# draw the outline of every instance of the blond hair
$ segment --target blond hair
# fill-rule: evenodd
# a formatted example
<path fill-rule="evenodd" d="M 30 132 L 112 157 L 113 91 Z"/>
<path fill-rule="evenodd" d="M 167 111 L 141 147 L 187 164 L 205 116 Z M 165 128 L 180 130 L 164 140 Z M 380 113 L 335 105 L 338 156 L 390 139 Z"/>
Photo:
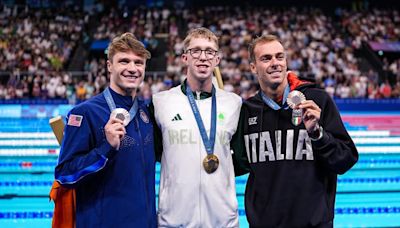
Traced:
<path fill-rule="evenodd" d="M 194 29 L 193 29 L 192 29 L 189 31 L 186 37 L 183 42 L 184 46 L 184 51 L 187 51 L 187 49 L 192 39 L 197 38 L 203 38 L 215 43 L 218 49 L 219 48 L 218 39 L 218 38 L 213 32 L 206 28 L 202 27 Z"/>
<path fill-rule="evenodd" d="M 273 41 L 277 41 L 281 43 L 281 42 L 277 36 L 273 35 L 263 35 L 261 36 L 256 38 L 252 40 L 250 44 L 249 45 L 248 49 L 250 60 L 250 62 L 255 62 L 255 55 L 254 50 L 256 46 L 256 45 L 261 44 L 268 43 Z"/>
<path fill-rule="evenodd" d="M 108 54 L 107 52 L 108 58 L 111 62 L 113 60 L 112 59 L 117 52 L 130 52 L 130 51 L 141 57 L 148 59 L 152 58 L 150 53 L 139 40 L 137 40 L 135 36 L 131 33 L 125 33 L 121 35 L 116 37 L 115 37 L 109 45 L 107 49 L 108 49 Z"/>

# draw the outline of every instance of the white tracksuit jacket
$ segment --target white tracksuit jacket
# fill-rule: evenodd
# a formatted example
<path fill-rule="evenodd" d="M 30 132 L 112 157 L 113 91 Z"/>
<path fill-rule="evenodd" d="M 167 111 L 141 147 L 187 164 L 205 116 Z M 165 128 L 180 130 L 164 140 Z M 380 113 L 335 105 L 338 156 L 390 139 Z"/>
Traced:
<path fill-rule="evenodd" d="M 214 153 L 219 159 L 219 167 L 214 173 L 208 174 L 204 169 L 202 163 L 207 154 L 194 116 L 186 96 L 182 91 L 180 85 L 169 90 L 153 95 L 154 113 L 157 124 L 162 132 L 163 149 L 161 163 L 161 174 L 159 194 L 158 227 L 199 227 L 203 228 L 238 227 L 238 207 L 235 188 L 235 177 L 230 148 L 230 141 L 236 130 L 242 101 L 240 97 L 235 94 L 216 88 L 217 114 L 217 130 Z M 200 113 L 209 137 L 211 112 L 211 97 L 204 99 L 195 99 Z"/>

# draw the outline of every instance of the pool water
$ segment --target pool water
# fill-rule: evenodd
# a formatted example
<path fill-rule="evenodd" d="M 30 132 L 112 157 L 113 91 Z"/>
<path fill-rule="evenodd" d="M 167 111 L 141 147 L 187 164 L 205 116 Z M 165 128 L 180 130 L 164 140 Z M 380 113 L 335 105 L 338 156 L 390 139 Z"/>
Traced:
<path fill-rule="evenodd" d="M 0 227 L 51 227 L 51 221 L 53 210 L 53 202 L 49 202 L 48 194 L 54 177 L 53 172 L 57 161 L 58 145 L 48 125 L 48 119 L 0 119 Z M 394 134 L 392 129 L 371 129 L 369 123 L 360 123 L 360 118 L 345 117 L 345 125 L 355 142 L 360 154 L 359 162 L 346 174 L 339 176 L 338 182 L 334 223 L 335 227 L 400 227 L 400 135 Z M 239 203 L 240 227 L 248 227 L 244 207 L 244 194 L 247 175 L 236 178 L 238 205 Z M 160 165 L 157 164 L 156 190 L 158 192 Z M 353 125 L 356 120 L 358 125 Z M 399 115 L 394 119 L 400 119 Z M 392 127 L 397 129 L 396 124 Z"/>

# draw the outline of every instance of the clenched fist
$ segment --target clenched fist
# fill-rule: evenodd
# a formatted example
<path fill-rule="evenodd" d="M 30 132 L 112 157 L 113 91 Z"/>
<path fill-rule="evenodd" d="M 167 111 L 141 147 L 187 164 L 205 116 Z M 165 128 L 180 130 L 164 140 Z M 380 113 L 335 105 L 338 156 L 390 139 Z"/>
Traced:
<path fill-rule="evenodd" d="M 313 101 L 311 100 L 307 100 L 298 105 L 298 109 L 299 108 L 303 109 L 303 116 L 302 116 L 304 124 L 307 130 L 307 132 L 312 133 L 319 127 L 318 123 L 320 119 L 321 111 L 320 107 Z"/>
<path fill-rule="evenodd" d="M 126 130 L 123 124 L 123 121 L 119 119 L 115 118 L 110 118 L 105 127 L 104 126 L 106 138 L 110 145 L 117 150 L 118 150 L 120 146 L 121 140 L 124 136 L 126 134 Z"/>

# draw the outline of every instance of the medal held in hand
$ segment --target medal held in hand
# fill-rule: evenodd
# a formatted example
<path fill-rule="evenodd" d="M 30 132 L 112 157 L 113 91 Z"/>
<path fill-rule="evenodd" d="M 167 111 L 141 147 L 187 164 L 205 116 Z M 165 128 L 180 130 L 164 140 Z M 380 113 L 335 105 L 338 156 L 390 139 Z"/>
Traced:
<path fill-rule="evenodd" d="M 219 164 L 219 160 L 217 156 L 214 154 L 210 154 L 206 156 L 203 161 L 203 166 L 206 172 L 210 174 L 214 172 L 218 168 Z"/>
<path fill-rule="evenodd" d="M 123 125 L 126 126 L 129 124 L 130 120 L 130 115 L 128 111 L 122 108 L 115 108 L 110 115 L 110 118 L 115 118 L 119 119 L 123 121 Z"/>
<path fill-rule="evenodd" d="M 302 113 L 303 115 L 302 109 L 295 108 L 296 106 L 306 100 L 305 95 L 301 92 L 296 90 L 292 90 L 288 95 L 287 99 L 287 103 L 290 108 L 292 108 L 292 123 L 296 126 L 300 125 L 302 121 Z"/>
<path fill-rule="evenodd" d="M 115 118 L 119 119 L 123 121 L 123 125 L 126 127 L 135 116 L 138 110 L 138 100 L 134 98 L 133 104 L 129 111 L 129 113 L 126 109 L 122 108 L 116 108 L 116 106 L 110 91 L 110 90 L 109 86 L 104 90 L 103 94 L 105 98 L 111 112 L 110 117 L 111 118 Z"/>

